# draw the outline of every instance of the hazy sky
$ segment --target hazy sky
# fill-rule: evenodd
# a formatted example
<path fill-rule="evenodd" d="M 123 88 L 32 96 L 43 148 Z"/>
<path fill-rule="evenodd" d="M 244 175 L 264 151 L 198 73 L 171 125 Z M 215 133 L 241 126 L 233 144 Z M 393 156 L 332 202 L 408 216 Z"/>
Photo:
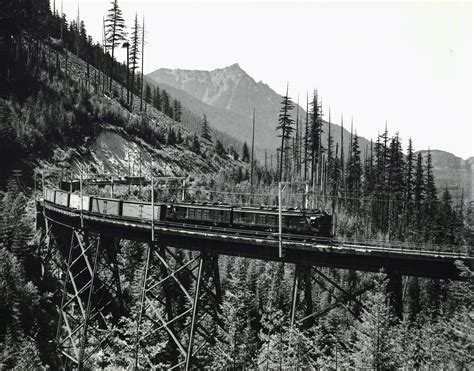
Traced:
<path fill-rule="evenodd" d="M 399 131 L 405 147 L 409 137 L 414 140 L 415 149 L 443 149 L 465 158 L 474 156 L 473 141 L 473 31 L 472 22 L 474 10 L 471 2 L 291 2 L 261 2 L 137 1 L 118 0 L 130 27 L 136 11 L 140 19 L 144 15 L 148 32 L 145 53 L 145 74 L 161 67 L 210 70 L 224 67 L 237 62 L 254 79 L 265 83 L 282 95 L 289 81 L 291 97 L 296 101 L 299 93 L 301 106 L 305 105 L 306 93 L 318 88 L 326 115 L 330 105 L 332 122 L 339 123 L 343 113 L 346 128 L 352 116 L 358 134 L 369 138 L 384 130 L 386 120 L 390 134 Z M 109 0 L 80 0 L 80 17 L 95 40 L 102 40 L 102 18 L 109 6 Z M 77 17 L 77 0 L 64 0 L 64 11 L 69 19 Z M 60 9 L 60 0 L 56 0 L 56 8 Z"/>

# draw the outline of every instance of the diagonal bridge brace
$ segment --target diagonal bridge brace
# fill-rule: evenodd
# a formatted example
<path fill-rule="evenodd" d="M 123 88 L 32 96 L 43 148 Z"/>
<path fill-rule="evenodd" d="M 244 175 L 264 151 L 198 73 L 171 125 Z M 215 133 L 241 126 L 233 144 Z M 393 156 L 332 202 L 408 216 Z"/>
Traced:
<path fill-rule="evenodd" d="M 221 295 L 218 264 L 218 256 L 204 252 L 191 254 L 155 242 L 148 246 L 147 257 L 143 277 L 143 283 L 137 320 L 135 348 L 135 368 L 159 366 L 171 369 L 182 368 L 199 367 L 199 353 L 214 339 L 219 321 L 218 313 L 221 300 Z M 156 344 L 164 344 L 159 354 L 154 354 L 152 350 Z"/>
<path fill-rule="evenodd" d="M 117 241 L 96 235 L 88 234 L 81 230 L 52 228 L 54 239 L 57 244 L 58 256 L 63 258 L 58 267 L 62 283 L 61 292 L 61 302 L 58 309 L 59 315 L 57 326 L 56 339 L 57 348 L 64 368 L 76 367 L 82 369 L 89 358 L 100 347 L 104 347 L 111 330 L 110 315 L 118 317 L 121 309 L 121 304 L 115 304 L 116 300 L 121 298 L 121 289 L 116 256 L 109 256 L 117 253 Z M 67 234 L 70 234 L 70 241 L 68 249 L 66 245 Z"/>
<path fill-rule="evenodd" d="M 357 298 L 373 288 L 374 284 L 370 284 L 353 292 L 348 291 L 327 275 L 314 267 L 310 266 L 305 266 L 295 265 L 295 271 L 292 298 L 290 322 L 291 326 L 302 326 L 306 329 L 310 327 L 313 323 L 314 319 L 318 318 L 326 314 L 333 309 L 343 306 L 348 311 L 358 320 L 360 321 L 359 315 L 347 305 L 351 301 L 363 309 L 366 309 L 359 299 Z M 317 311 L 313 311 L 312 288 L 314 283 L 318 284 L 321 288 L 329 293 L 334 302 Z M 304 294 L 304 317 L 297 320 L 296 316 L 299 308 L 303 303 L 300 303 L 299 296 L 301 290 Z M 341 296 L 335 295 L 332 290 L 328 290 L 327 282 L 343 294 Z"/>

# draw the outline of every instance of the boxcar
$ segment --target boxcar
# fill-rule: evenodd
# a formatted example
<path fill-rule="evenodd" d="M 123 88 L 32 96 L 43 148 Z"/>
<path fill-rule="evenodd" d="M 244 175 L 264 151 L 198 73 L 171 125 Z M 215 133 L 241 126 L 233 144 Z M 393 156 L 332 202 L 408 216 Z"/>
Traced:
<path fill-rule="evenodd" d="M 133 201 L 123 201 L 122 206 L 122 216 L 129 218 L 145 220 L 151 220 L 152 216 L 152 207 L 150 203 L 137 202 Z M 154 220 L 160 220 L 163 215 L 165 205 L 158 204 L 160 205 L 154 205 Z"/>
<path fill-rule="evenodd" d="M 46 189 L 45 192 L 45 200 L 50 202 L 53 203 L 55 202 L 55 191 L 51 189 Z"/>
<path fill-rule="evenodd" d="M 65 207 L 69 207 L 69 195 L 71 195 L 67 192 L 59 190 L 56 190 L 55 193 L 55 204 L 60 205 Z"/>
<path fill-rule="evenodd" d="M 120 216 L 120 207 L 121 201 L 116 199 L 101 198 L 91 197 L 91 212 L 108 215 L 116 216 Z"/>
<path fill-rule="evenodd" d="M 81 210 L 81 196 L 77 194 L 70 194 L 69 207 L 72 208 Z M 82 210 L 89 211 L 90 209 L 90 199 L 92 199 L 88 196 L 82 196 Z"/>

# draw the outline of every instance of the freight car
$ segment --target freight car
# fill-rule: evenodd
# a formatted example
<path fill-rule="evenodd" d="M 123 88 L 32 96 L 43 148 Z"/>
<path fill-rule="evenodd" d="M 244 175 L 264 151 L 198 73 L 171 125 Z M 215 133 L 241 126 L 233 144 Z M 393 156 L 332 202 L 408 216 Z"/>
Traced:
<path fill-rule="evenodd" d="M 109 217 L 136 220 L 147 222 L 153 219 L 159 222 L 177 222 L 190 224 L 225 227 L 239 229 L 265 231 L 274 233 L 279 231 L 279 215 L 277 207 L 236 207 L 224 204 L 194 203 L 188 203 L 156 204 L 153 211 L 151 203 L 90 196 L 82 196 L 82 203 L 80 195 L 59 190 L 45 189 L 45 201 L 64 207 L 84 211 Z M 300 210 L 290 209 L 282 211 L 282 232 L 287 233 L 325 237 L 332 237 L 332 216 L 323 211 L 313 210 Z"/>
<path fill-rule="evenodd" d="M 162 204 L 154 205 L 154 214 L 151 203 L 146 203 L 135 201 L 122 201 L 122 207 L 121 216 L 125 218 L 134 219 L 139 219 L 143 221 L 148 221 L 152 219 L 152 215 L 155 221 L 159 221 L 163 219 L 166 211 L 166 205 Z"/>

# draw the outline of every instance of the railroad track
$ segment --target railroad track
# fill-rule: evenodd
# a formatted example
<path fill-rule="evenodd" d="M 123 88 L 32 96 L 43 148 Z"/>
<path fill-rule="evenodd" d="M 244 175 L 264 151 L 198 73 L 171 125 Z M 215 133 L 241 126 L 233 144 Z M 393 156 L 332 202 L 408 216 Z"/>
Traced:
<path fill-rule="evenodd" d="M 350 240 L 294 234 L 282 233 L 282 242 L 287 248 L 298 247 L 309 249 L 313 248 L 332 249 L 341 249 L 368 252 L 404 253 L 431 256 L 445 256 L 465 258 L 470 257 L 467 248 L 463 251 L 464 247 L 460 246 L 447 247 L 449 246 L 394 242 L 389 243 L 371 240 Z M 154 226 L 157 233 L 166 232 L 177 234 L 192 234 L 217 238 L 235 238 L 250 239 L 259 243 L 278 244 L 279 234 L 273 231 L 250 230 L 229 227 L 194 224 L 171 221 L 155 221 Z M 138 220 L 132 219 L 83 211 L 83 217 L 88 220 L 134 228 L 147 229 L 151 230 L 151 220 Z M 77 218 L 81 216 L 80 211 L 71 209 L 54 204 L 42 203 L 47 208 Z"/>

